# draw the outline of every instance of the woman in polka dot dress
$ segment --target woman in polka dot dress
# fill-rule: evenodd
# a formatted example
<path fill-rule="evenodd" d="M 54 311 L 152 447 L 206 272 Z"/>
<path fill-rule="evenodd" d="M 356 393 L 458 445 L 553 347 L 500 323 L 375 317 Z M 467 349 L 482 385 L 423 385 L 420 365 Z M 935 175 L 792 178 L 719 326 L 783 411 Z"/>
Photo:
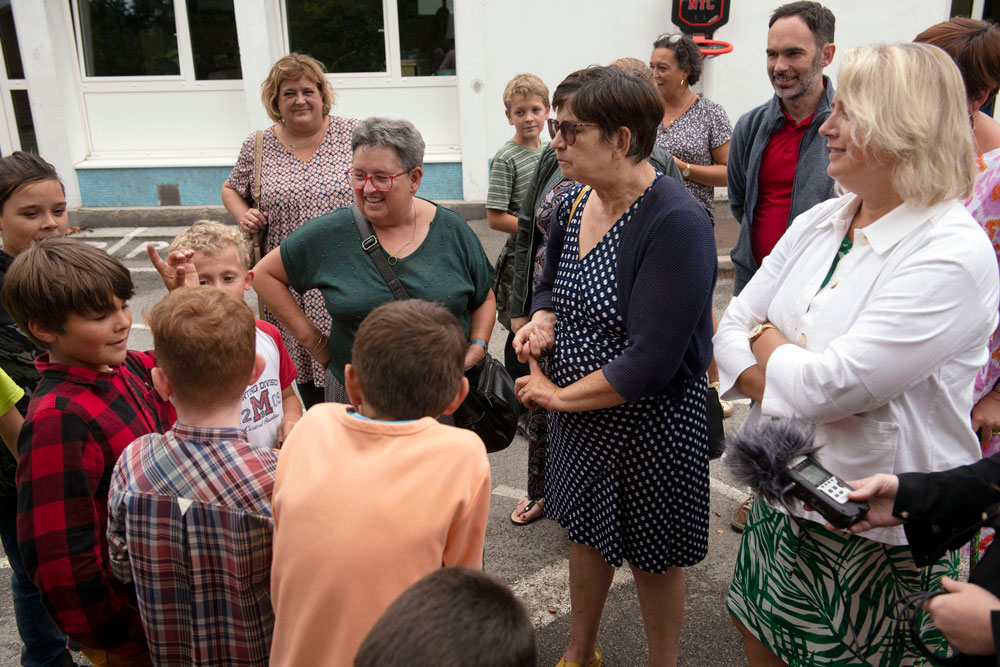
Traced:
<path fill-rule="evenodd" d="M 550 229 L 544 271 L 533 300 L 531 320 L 518 331 L 514 346 L 533 372 L 516 383 L 519 397 L 529 408 L 539 404 L 552 412 L 547 455 L 545 515 L 569 529 L 572 637 L 560 665 L 600 666 L 602 657 L 594 642 L 614 568 L 628 561 L 638 587 L 651 664 L 674 664 L 683 616 L 684 567 L 698 563 L 707 553 L 709 499 L 705 372 L 711 357 L 711 299 L 717 272 L 713 230 L 704 208 L 673 179 L 664 178 L 647 163 L 663 113 L 662 100 L 654 88 L 638 75 L 615 68 L 594 67 L 573 73 L 559 85 L 552 100 L 558 119 L 548 124 L 562 173 L 580 183 L 563 197 Z M 537 358 L 552 353 L 547 377 L 541 372 Z"/>
<path fill-rule="evenodd" d="M 306 54 L 292 53 L 276 61 L 262 87 L 262 102 L 275 125 L 263 131 L 260 208 L 255 208 L 252 199 L 254 134 L 245 140 L 236 163 L 222 189 L 223 205 L 247 234 L 265 230 L 262 252 L 266 253 L 280 245 L 282 240 L 309 220 L 354 203 L 353 193 L 342 176 L 352 165 L 351 135 L 358 121 L 329 115 L 334 99 L 334 92 L 325 76 L 323 65 Z M 298 370 L 297 385 L 306 408 L 324 399 L 324 370 L 277 319 L 265 308 L 264 319 L 278 327 L 286 347 Z M 321 331 L 329 333 L 331 321 L 319 291 L 313 290 L 294 296 L 298 305 Z"/>

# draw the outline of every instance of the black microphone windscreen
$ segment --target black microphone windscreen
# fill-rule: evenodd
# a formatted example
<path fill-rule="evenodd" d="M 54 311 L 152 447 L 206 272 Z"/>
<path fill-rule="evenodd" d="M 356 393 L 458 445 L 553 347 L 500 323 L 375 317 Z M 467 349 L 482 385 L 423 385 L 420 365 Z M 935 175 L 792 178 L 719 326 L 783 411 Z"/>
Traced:
<path fill-rule="evenodd" d="M 811 431 L 792 420 L 770 421 L 743 430 L 728 439 L 725 460 L 736 480 L 750 487 L 759 496 L 770 501 L 781 501 L 785 488 L 782 474 L 791 459 L 797 456 L 810 454 L 816 450 Z"/>

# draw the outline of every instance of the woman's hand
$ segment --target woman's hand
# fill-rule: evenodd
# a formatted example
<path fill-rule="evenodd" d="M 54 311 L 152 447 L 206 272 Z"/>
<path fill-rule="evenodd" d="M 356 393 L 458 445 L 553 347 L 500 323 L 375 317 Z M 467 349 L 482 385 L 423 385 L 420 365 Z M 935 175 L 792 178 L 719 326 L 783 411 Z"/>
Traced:
<path fill-rule="evenodd" d="M 991 611 L 1000 610 L 1000 599 L 979 585 L 955 581 L 947 576 L 942 578 L 942 586 L 948 593 L 935 596 L 925 603 L 924 608 L 929 613 L 934 624 L 944 635 L 950 644 L 960 652 L 970 655 L 989 655 L 995 652 L 991 624 Z"/>
<path fill-rule="evenodd" d="M 864 517 L 848 529 L 852 533 L 859 533 L 875 528 L 901 525 L 904 521 L 894 516 L 892 512 L 899 485 L 899 479 L 896 475 L 886 474 L 877 474 L 864 479 L 846 482 L 854 489 L 848 493 L 849 499 L 857 501 L 867 501 L 870 509 Z M 827 524 L 827 530 L 838 530 L 831 525 Z"/>
<path fill-rule="evenodd" d="M 151 262 L 159 274 L 169 292 L 180 287 L 198 287 L 199 279 L 193 260 L 194 250 L 180 250 L 169 254 L 166 262 L 160 257 L 152 243 L 147 243 L 146 249 Z"/>
<path fill-rule="evenodd" d="M 239 224 L 241 230 L 249 234 L 253 234 L 263 230 L 267 224 L 268 213 L 252 207 L 247 210 Z"/>
<path fill-rule="evenodd" d="M 524 364 L 530 358 L 538 359 L 545 350 L 551 350 L 554 346 L 554 334 L 555 316 L 553 311 L 537 311 L 532 319 L 518 330 L 512 343 L 513 348 L 519 360 Z"/>
<path fill-rule="evenodd" d="M 516 394 L 521 403 L 530 410 L 537 405 L 549 410 L 558 410 L 558 396 L 560 389 L 545 376 L 535 358 L 529 356 L 527 360 L 530 371 L 529 375 L 518 378 L 515 383 Z"/>
<path fill-rule="evenodd" d="M 465 355 L 464 368 L 467 370 L 484 359 L 486 356 L 486 351 L 484 347 L 477 344 L 470 344 Z"/>
<path fill-rule="evenodd" d="M 516 334 L 524 325 L 528 323 L 529 318 L 525 317 L 511 317 L 511 331 Z"/>
<path fill-rule="evenodd" d="M 972 429 L 977 432 L 982 428 L 981 441 L 984 445 L 990 441 L 994 433 L 1000 433 L 1000 394 L 994 389 L 981 398 L 973 407 L 971 414 Z"/>

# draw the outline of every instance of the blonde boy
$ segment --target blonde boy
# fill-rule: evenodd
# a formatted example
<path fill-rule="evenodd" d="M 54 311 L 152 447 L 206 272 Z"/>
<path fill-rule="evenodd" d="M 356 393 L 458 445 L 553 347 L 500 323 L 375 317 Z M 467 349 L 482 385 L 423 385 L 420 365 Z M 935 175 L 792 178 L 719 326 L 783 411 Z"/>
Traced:
<path fill-rule="evenodd" d="M 256 320 L 256 348 L 266 361 L 264 371 L 256 382 L 247 387 L 243 395 L 240 419 L 240 427 L 245 429 L 251 444 L 272 448 L 280 447 L 290 430 L 302 415 L 302 406 L 292 387 L 298 372 L 287 351 L 277 327 L 267 322 Z M 190 259 L 197 271 L 199 284 L 217 287 L 242 299 L 253 281 L 253 273 L 248 270 L 249 260 L 246 246 L 239 232 L 215 221 L 199 220 L 178 235 L 168 248 L 168 255 L 183 250 L 194 251 Z"/>
<path fill-rule="evenodd" d="M 136 440 L 125 449 L 114 468 L 109 491 L 107 540 L 111 568 L 119 582 L 133 582 L 154 665 L 266 667 L 273 624 L 269 587 L 272 536 L 271 501 L 279 452 L 251 445 L 239 423 L 241 400 L 248 382 L 253 383 L 263 370 L 264 360 L 256 351 L 257 331 L 252 311 L 242 300 L 214 287 L 191 287 L 173 291 L 153 307 L 148 318 L 159 365 L 151 370 L 156 393 L 176 406 L 178 421 L 165 434 L 151 433 Z"/>
<path fill-rule="evenodd" d="M 468 383 L 463 374 L 466 341 L 455 317 L 440 305 L 414 299 L 389 303 L 372 311 L 360 325 L 344 380 L 353 405 L 327 403 L 310 408 L 290 437 L 281 454 L 274 496 L 275 546 L 271 585 L 276 618 L 270 667 L 343 667 L 351 664 L 364 637 L 392 601 L 423 576 L 443 566 L 458 565 L 481 569 L 491 487 L 489 465 L 482 442 L 470 431 L 440 424 L 435 417 L 453 412 L 467 395 Z"/>

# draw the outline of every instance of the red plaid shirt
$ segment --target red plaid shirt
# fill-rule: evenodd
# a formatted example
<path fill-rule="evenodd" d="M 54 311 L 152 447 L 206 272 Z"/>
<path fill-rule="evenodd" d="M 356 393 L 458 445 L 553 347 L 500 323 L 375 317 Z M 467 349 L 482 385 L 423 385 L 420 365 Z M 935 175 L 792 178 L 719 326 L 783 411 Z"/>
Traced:
<path fill-rule="evenodd" d="M 147 649 L 133 587 L 114 580 L 109 566 L 106 533 L 110 479 L 119 454 L 133 441 L 146 433 L 166 431 L 177 417 L 172 405 L 161 401 L 152 386 L 150 370 L 155 364 L 152 356 L 130 350 L 124 363 L 107 373 L 52 363 L 44 353 L 35 362 L 42 379 L 33 395 L 18 444 L 20 458 L 17 471 L 18 495 L 18 540 L 25 567 L 40 591 L 53 619 L 67 635 L 86 647 L 128 656 Z"/>

